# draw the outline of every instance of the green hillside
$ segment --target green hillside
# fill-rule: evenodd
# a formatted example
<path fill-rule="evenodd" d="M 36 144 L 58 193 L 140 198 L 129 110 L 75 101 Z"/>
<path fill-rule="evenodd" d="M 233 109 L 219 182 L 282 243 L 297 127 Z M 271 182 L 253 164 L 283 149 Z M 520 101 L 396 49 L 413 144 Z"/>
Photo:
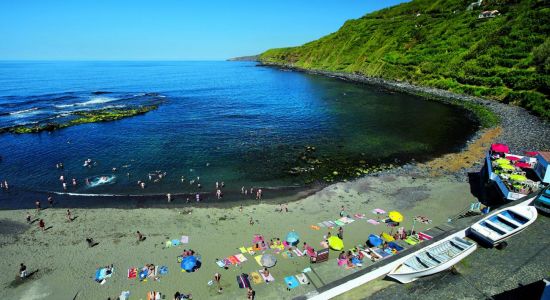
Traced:
<path fill-rule="evenodd" d="M 354 73 L 434 87 L 491 99 L 524 107 L 545 119 L 550 119 L 550 1 L 534 0 L 488 0 L 472 10 L 466 9 L 473 0 L 414 0 L 369 14 L 359 19 L 348 21 L 336 32 L 299 47 L 272 49 L 261 54 L 259 60 L 265 63 L 279 64 L 302 68 Z M 500 14 L 492 18 L 478 18 L 479 13 L 487 10 L 498 10 Z"/>

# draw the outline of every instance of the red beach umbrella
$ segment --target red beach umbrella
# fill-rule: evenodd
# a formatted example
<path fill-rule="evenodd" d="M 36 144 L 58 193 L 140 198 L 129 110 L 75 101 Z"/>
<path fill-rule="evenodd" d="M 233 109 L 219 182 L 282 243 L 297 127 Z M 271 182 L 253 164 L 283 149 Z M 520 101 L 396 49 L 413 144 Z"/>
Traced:
<path fill-rule="evenodd" d="M 507 145 L 499 143 L 496 143 L 491 145 L 491 149 L 493 152 L 508 153 L 509 153 L 509 147 Z"/>
<path fill-rule="evenodd" d="M 516 162 L 515 165 L 516 166 L 520 168 L 531 168 L 531 165 L 529 163 L 518 161 L 520 162 Z"/>

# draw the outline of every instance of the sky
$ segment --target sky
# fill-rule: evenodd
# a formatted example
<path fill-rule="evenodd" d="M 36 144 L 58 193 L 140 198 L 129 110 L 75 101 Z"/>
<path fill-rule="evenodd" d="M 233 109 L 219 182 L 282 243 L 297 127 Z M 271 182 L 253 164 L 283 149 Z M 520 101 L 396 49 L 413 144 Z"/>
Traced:
<path fill-rule="evenodd" d="M 216 60 L 260 53 L 271 48 L 300 45 L 338 30 L 346 20 L 360 17 L 366 13 L 397 4 L 405 0 L 308 0 L 235 1 L 148 0 L 0 0 L 0 60 Z"/>

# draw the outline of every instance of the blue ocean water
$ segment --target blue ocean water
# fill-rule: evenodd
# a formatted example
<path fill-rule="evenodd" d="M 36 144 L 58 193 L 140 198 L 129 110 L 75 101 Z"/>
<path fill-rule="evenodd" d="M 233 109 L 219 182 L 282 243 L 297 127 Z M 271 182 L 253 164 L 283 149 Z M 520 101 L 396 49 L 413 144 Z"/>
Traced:
<path fill-rule="evenodd" d="M 122 107 L 160 103 L 159 109 L 146 114 L 113 122 L 80 125 L 49 133 L 0 135 L 0 178 L 23 190 L 63 192 L 59 178 L 62 174 L 68 181 L 67 192 L 82 194 L 150 194 L 208 192 L 215 190 L 215 182 L 224 182 L 227 191 L 240 191 L 241 187 L 280 188 L 290 186 L 302 186 L 313 177 L 319 178 L 352 164 L 375 165 L 386 162 L 406 162 L 413 158 L 420 160 L 456 150 L 473 134 L 477 126 L 462 109 L 413 96 L 385 91 L 371 86 L 361 85 L 324 77 L 257 66 L 251 62 L 161 62 L 0 62 L 0 127 L 58 120 L 74 111 L 111 107 Z M 289 175 L 290 169 L 303 163 L 304 148 L 314 146 L 314 158 L 320 160 L 324 167 L 313 167 L 310 175 Z M 102 175 L 114 179 L 108 182 L 98 180 Z M 92 160 L 92 167 L 82 166 L 87 159 Z M 144 190 L 137 185 L 138 180 L 146 183 Z M 55 167 L 60 161 L 64 164 L 63 170 Z M 334 170 L 327 168 L 326 164 L 334 164 Z M 77 179 L 77 186 L 72 185 L 72 178 Z M 86 179 L 91 182 L 104 184 L 85 184 Z"/>

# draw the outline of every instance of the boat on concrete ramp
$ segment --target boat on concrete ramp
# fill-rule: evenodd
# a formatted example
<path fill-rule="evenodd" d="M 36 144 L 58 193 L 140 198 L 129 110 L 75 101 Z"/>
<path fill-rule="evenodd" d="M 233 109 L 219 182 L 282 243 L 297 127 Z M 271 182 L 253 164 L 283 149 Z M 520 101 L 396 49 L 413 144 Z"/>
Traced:
<path fill-rule="evenodd" d="M 431 275 L 449 269 L 477 249 L 477 244 L 456 236 L 450 239 L 443 240 L 417 252 L 393 269 L 388 276 L 397 280 L 402 283 L 409 283 L 421 277 Z"/>
<path fill-rule="evenodd" d="M 503 249 L 506 245 L 505 240 L 514 235 L 520 232 L 535 221 L 538 215 L 537 210 L 534 206 L 522 205 L 517 205 L 494 212 L 470 227 L 470 232 L 482 242 L 490 246 L 502 247 Z"/>

